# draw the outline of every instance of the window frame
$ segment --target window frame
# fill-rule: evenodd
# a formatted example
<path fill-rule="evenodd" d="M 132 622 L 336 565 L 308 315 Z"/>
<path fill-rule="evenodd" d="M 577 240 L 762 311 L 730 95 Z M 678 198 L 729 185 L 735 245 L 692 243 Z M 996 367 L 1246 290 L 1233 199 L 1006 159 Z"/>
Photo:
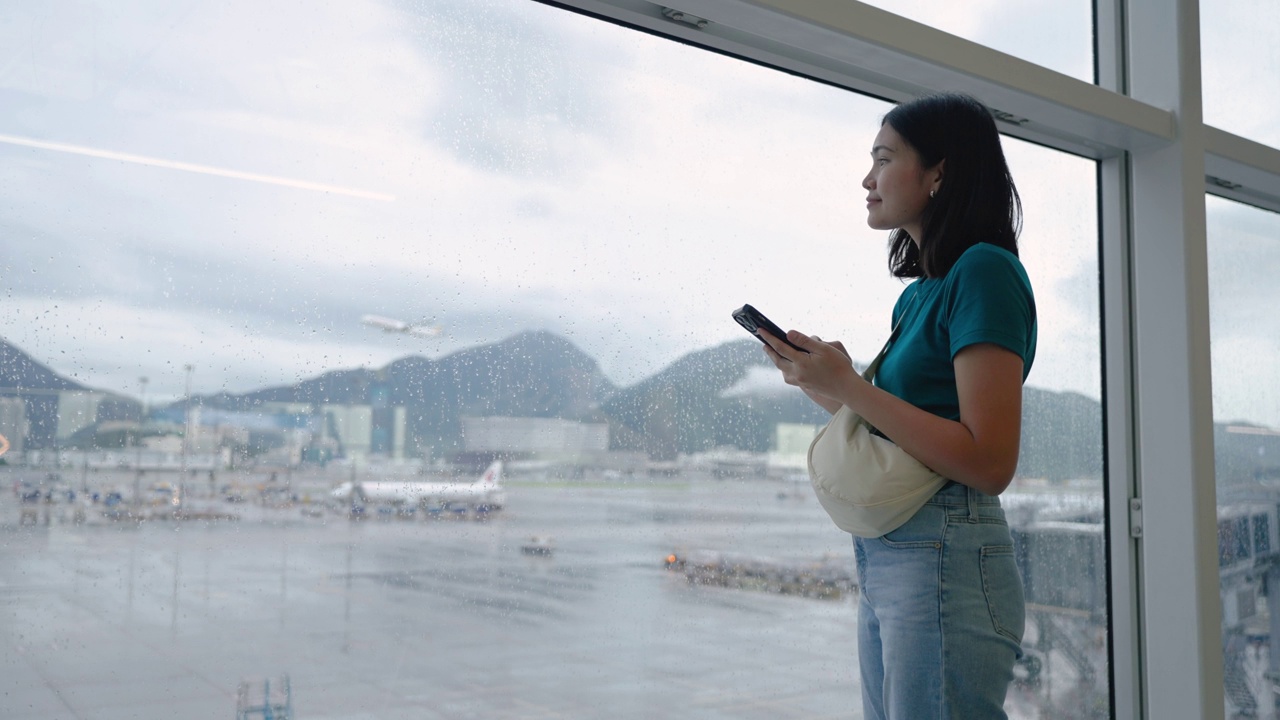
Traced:
<path fill-rule="evenodd" d="M 1222 718 L 1224 705 L 1209 349 L 1205 192 L 1280 213 L 1280 150 L 1203 124 L 1198 1 L 1187 0 L 1094 0 L 1096 84 L 1082 81 L 853 0 L 678 0 L 677 10 L 640 0 L 537 0 L 893 102 L 942 89 L 969 91 L 998 111 L 1000 132 L 1098 161 L 1101 322 L 1113 709 L 1115 717 L 1186 717 L 1193 706 L 1198 717 Z"/>

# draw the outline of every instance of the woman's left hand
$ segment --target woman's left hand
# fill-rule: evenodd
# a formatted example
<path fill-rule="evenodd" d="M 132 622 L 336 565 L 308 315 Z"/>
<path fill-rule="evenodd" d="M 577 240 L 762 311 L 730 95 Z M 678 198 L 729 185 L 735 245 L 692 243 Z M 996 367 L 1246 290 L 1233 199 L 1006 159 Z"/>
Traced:
<path fill-rule="evenodd" d="M 816 336 L 811 337 L 794 330 L 788 332 L 786 339 L 808 352 L 797 351 L 763 329 L 758 329 L 759 336 L 767 343 L 764 350 L 783 375 L 784 380 L 789 384 L 826 397 L 838 400 L 850 383 L 861 381 L 861 376 L 854 370 L 851 360 L 840 343 L 826 343 Z"/>

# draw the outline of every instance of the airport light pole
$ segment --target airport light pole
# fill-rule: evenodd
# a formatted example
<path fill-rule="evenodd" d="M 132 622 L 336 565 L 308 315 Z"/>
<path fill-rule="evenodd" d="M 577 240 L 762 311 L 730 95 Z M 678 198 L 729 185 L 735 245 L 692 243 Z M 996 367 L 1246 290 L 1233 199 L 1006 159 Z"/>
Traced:
<path fill-rule="evenodd" d="M 146 389 L 149 379 L 145 376 L 139 377 L 140 391 L 141 414 L 135 436 L 136 462 L 134 483 L 133 502 L 135 506 L 141 507 L 142 445 L 142 432 L 147 415 Z"/>
<path fill-rule="evenodd" d="M 178 485 L 178 497 L 180 502 L 185 499 L 185 482 L 188 471 L 188 448 L 189 438 L 192 430 L 191 391 L 191 382 L 194 365 L 188 363 L 183 366 L 185 373 L 184 414 L 184 425 L 181 448 L 181 467 Z"/>
<path fill-rule="evenodd" d="M 287 501 L 292 501 L 292 475 L 294 466 L 293 455 L 296 440 L 295 435 L 297 428 L 291 427 L 286 430 L 287 439 L 286 470 L 285 492 Z M 297 416 L 290 413 L 295 417 Z"/>

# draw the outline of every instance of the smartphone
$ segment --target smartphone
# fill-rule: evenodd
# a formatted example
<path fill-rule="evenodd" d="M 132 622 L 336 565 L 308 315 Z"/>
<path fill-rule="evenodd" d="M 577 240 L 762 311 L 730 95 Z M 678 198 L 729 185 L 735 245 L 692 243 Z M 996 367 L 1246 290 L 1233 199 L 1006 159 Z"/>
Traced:
<path fill-rule="evenodd" d="M 749 332 L 764 342 L 757 332 L 757 328 L 763 328 L 792 348 L 807 354 L 809 351 L 803 349 L 786 339 L 786 333 L 750 304 L 746 304 L 732 313 L 733 318 Z"/>

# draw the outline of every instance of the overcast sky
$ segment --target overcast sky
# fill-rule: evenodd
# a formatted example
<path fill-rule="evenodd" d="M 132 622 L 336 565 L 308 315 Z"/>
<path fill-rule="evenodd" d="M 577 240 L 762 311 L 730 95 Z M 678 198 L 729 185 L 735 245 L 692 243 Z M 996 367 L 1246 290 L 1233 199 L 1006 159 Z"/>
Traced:
<path fill-rule="evenodd" d="M 235 2 L 30 4 L 6 10 L 0 23 L 0 257 L 7 281 L 0 335 L 58 371 L 93 386 L 136 395 L 143 375 L 152 399 L 181 395 L 184 364 L 193 363 L 195 392 L 246 391 L 340 368 L 380 365 L 411 353 L 432 357 L 534 328 L 561 333 L 598 360 L 613 382 L 631 384 L 692 350 L 743 337 L 728 312 L 750 301 L 783 325 L 846 341 L 858 359 L 869 359 L 888 330 L 888 311 L 902 284 L 886 276 L 884 234 L 866 229 L 861 180 L 885 104 L 522 0 L 414 2 Z M 1026 207 L 1022 252 L 1036 290 L 1042 334 L 1030 385 L 1100 396 L 1094 167 L 1091 162 L 1010 140 L 1005 146 Z M 1013 12 L 924 16 L 924 3 L 888 3 L 906 14 L 1087 80 L 1090 74 L 1088 10 L 1044 0 Z M 1274 350 L 1277 334 L 1254 333 L 1232 296 L 1215 305 L 1215 320 L 1251 353 Z M 435 340 L 387 335 L 359 323 L 366 313 L 441 324 L 446 334 Z M 1261 238 L 1276 229 L 1275 220 L 1225 205 L 1211 211 Z M 1280 426 L 1280 411 L 1258 406 L 1257 393 L 1237 392 L 1230 409 Z"/>

